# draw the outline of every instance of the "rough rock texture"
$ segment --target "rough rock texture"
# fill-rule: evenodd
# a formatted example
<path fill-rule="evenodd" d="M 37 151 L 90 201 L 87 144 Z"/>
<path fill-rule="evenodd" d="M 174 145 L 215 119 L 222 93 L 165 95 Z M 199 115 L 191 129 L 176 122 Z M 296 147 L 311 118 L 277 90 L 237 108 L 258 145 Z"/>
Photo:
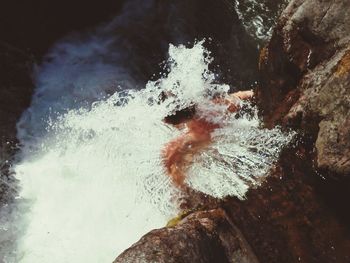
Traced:
<path fill-rule="evenodd" d="M 296 1 L 291 2 L 283 14 L 270 42 L 266 48 L 261 52 L 260 67 L 262 75 L 262 82 L 259 92 L 259 103 L 267 124 L 271 126 L 278 124 L 300 128 L 305 132 L 317 137 L 316 145 L 317 155 L 316 159 L 318 168 L 325 170 L 333 174 L 344 175 L 350 174 L 350 25 L 350 2 L 341 0 L 318 0 Z"/>
<path fill-rule="evenodd" d="M 259 259 L 263 259 L 267 262 L 350 262 L 350 256 L 350 215 L 345 206 L 345 201 L 349 200 L 350 180 L 344 177 L 349 174 L 350 114 L 349 108 L 350 80 L 348 57 L 349 59 L 350 1 L 327 1 L 309 0 L 305 1 L 293 0 L 288 6 L 282 15 L 269 43 L 261 52 L 259 64 L 261 75 L 261 84 L 257 91 L 257 100 L 266 126 L 272 127 L 278 124 L 300 130 L 300 141 L 294 148 L 286 149 L 282 155 L 278 165 L 262 188 L 250 191 L 244 203 L 232 199 L 225 204 L 226 212 L 232 216 L 232 221 L 239 227 Z"/>
<path fill-rule="evenodd" d="M 140 241 L 120 255 L 113 263 L 141 262 L 188 263 L 196 262 L 201 263 L 210 263 L 214 262 L 221 263 L 232 263 L 236 262 L 245 263 L 258 263 L 257 259 L 250 247 L 238 229 L 235 227 L 222 209 L 197 212 L 191 214 L 181 221 L 175 226 L 152 231 L 143 237 Z"/>
<path fill-rule="evenodd" d="M 223 207 L 233 222 L 241 231 L 261 262 L 277 263 L 281 262 L 288 263 L 300 262 L 313 263 L 343 263 L 350 262 L 350 217 L 344 206 L 344 202 L 349 199 L 349 192 L 344 192 L 345 189 L 349 189 L 349 184 L 325 181 L 314 170 L 311 160 L 314 154 L 312 141 L 302 141 L 294 148 L 284 150 L 279 163 L 262 186 L 249 192 L 246 200 L 242 202 L 234 198 L 229 199 L 224 202 Z"/>

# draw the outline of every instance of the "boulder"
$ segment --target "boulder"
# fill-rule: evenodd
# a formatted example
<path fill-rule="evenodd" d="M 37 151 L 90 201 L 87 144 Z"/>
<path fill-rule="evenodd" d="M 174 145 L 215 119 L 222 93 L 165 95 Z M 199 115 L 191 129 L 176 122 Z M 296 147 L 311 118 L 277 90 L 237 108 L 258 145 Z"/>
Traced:
<path fill-rule="evenodd" d="M 259 65 L 261 76 L 261 84 L 258 90 L 259 105 L 266 124 L 271 127 L 277 124 L 298 129 L 315 138 L 317 154 L 315 159 L 317 167 L 333 175 L 345 176 L 350 174 L 350 29 L 349 25 L 350 21 L 350 2 L 341 0 L 331 1 L 312 0 L 301 1 L 293 0 L 283 13 L 270 42 L 261 52 Z"/>
<path fill-rule="evenodd" d="M 174 226 L 164 228 L 152 231 L 146 235 L 138 242 L 119 256 L 113 263 L 141 262 L 143 263 L 152 262 L 175 263 L 190 263 L 194 262 L 203 263 L 210 263 L 214 262 L 221 263 L 232 263 L 236 262 L 245 263 L 258 263 L 256 256 L 236 226 L 235 227 L 222 209 L 216 209 L 214 210 L 195 212 L 186 217 Z"/>

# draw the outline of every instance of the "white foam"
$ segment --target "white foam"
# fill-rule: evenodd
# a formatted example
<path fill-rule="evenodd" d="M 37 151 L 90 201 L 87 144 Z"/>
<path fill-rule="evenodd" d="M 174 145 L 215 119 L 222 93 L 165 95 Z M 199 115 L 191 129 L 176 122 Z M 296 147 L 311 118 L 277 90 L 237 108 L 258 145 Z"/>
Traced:
<path fill-rule="evenodd" d="M 213 134 L 213 143 L 194 158 L 193 163 L 188 172 L 188 176 L 187 183 L 193 188 L 197 190 L 216 197 L 221 198 L 228 196 L 236 196 L 241 199 L 245 199 L 245 195 L 249 188 L 258 186 L 262 181 L 277 159 L 280 153 L 281 147 L 289 143 L 294 135 L 294 133 L 283 134 L 280 130 L 276 128 L 271 130 L 265 129 L 261 129 L 256 110 L 250 115 L 244 115 L 237 119 L 235 115 L 227 116 L 219 122 L 224 125 Z"/>
<path fill-rule="evenodd" d="M 133 90 L 118 92 L 107 99 L 100 98 L 87 108 L 84 103 L 74 107 L 74 95 L 65 93 L 68 89 L 55 89 L 54 83 L 61 84 L 53 69 L 60 70 L 60 64 L 55 64 L 51 70 L 44 68 L 41 74 L 36 99 L 21 120 L 19 134 L 23 146 L 20 160 L 14 169 L 21 186 L 20 198 L 29 201 L 29 209 L 21 219 L 26 226 L 25 231 L 18 239 L 17 262 L 25 263 L 100 262 L 111 262 L 116 256 L 150 230 L 164 226 L 167 220 L 177 213 L 177 199 L 181 196 L 166 174 L 162 162 L 161 152 L 165 144 L 181 133 L 163 122 L 164 117 L 192 104 L 203 105 L 198 108 L 202 115 L 211 110 L 223 111 L 222 107 L 211 103 L 211 94 L 215 93 L 225 97 L 229 89 L 227 85 L 214 84 L 214 76 L 208 69 L 209 55 L 200 42 L 190 48 L 169 46 L 169 73 L 157 81 L 150 81 L 142 91 Z M 225 116 L 212 121 L 223 123 L 224 127 L 215 133 L 215 143 L 198 157 L 198 161 L 194 163 L 187 182 L 194 188 L 217 197 L 232 195 L 243 197 L 250 184 L 267 171 L 277 156 L 280 148 L 289 140 L 279 130 L 269 131 L 260 130 L 258 120 L 245 118 L 238 120 Z M 92 83 L 88 73 L 77 78 L 73 73 L 64 81 L 67 88 L 70 80 L 73 86 L 76 80 L 80 83 L 79 94 L 96 101 L 93 85 L 100 91 L 112 75 L 101 75 L 101 80 L 92 75 Z M 51 104 L 61 108 L 72 108 L 66 112 L 57 111 L 52 118 Z M 163 101 L 158 100 L 164 92 L 171 95 Z M 51 97 L 50 89 L 57 92 Z M 83 83 L 89 83 L 85 91 Z M 47 77 L 49 85 L 44 84 Z M 39 96 L 41 90 L 45 95 Z"/>
<path fill-rule="evenodd" d="M 36 112 L 36 107 L 29 109 L 20 125 L 23 138 L 22 161 L 17 164 L 14 169 L 22 187 L 21 198 L 31 200 L 30 210 L 25 216 L 27 227 L 24 235 L 19 238 L 18 245 L 19 262 L 111 262 L 115 257 L 149 230 L 164 226 L 167 220 L 177 213 L 177 190 L 171 185 L 162 165 L 161 148 L 179 133 L 171 127 L 164 124 L 162 119 L 176 110 L 204 99 L 205 90 L 210 86 L 212 76 L 208 71 L 208 62 L 204 58 L 204 47 L 199 43 L 191 49 L 170 46 L 171 68 L 169 75 L 156 82 L 149 82 L 145 90 L 116 93 L 108 99 L 95 102 L 91 108 L 82 108 L 70 111 L 46 122 L 37 121 L 37 126 L 45 126 L 44 132 L 34 138 L 26 136 L 26 126 L 32 133 L 33 119 L 38 120 L 35 115 L 42 116 L 40 111 Z M 161 91 L 170 91 L 173 95 L 162 103 L 158 103 Z"/>

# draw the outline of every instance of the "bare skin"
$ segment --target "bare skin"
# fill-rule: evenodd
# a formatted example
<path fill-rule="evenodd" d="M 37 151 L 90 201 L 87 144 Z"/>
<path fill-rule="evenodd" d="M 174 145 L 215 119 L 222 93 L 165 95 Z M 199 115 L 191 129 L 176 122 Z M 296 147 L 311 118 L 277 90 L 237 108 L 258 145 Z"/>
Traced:
<path fill-rule="evenodd" d="M 195 115 L 192 119 L 184 121 L 176 126 L 179 129 L 186 129 L 186 132 L 180 136 L 166 144 L 163 150 L 162 155 L 167 172 L 176 186 L 182 189 L 186 176 L 186 170 L 194 155 L 212 142 L 212 138 L 211 134 L 217 129 L 220 128 L 220 124 L 215 124 Z M 214 99 L 213 102 L 219 104 L 227 105 L 227 112 L 232 113 L 236 112 L 240 109 L 239 102 L 242 100 L 250 100 L 253 96 L 253 91 L 241 91 L 231 94 L 229 98 L 224 100 L 222 99 Z"/>

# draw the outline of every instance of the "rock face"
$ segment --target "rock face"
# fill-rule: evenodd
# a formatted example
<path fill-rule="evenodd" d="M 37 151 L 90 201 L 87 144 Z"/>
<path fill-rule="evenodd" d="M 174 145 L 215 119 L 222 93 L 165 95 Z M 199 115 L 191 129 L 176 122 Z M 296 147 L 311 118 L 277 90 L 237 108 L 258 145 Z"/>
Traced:
<path fill-rule="evenodd" d="M 225 204 L 226 212 L 232 216 L 232 221 L 239 227 L 259 259 L 268 262 L 350 262 L 350 239 L 349 234 L 350 216 L 343 204 L 349 198 L 350 180 L 344 177 L 349 176 L 350 140 L 350 91 L 349 54 L 350 13 L 346 11 L 350 9 L 350 1 L 292 0 L 284 11 L 267 46 L 261 50 L 259 65 L 261 82 L 257 92 L 257 101 L 266 126 L 271 127 L 278 125 L 299 130 L 300 142 L 295 147 L 285 150 L 278 165 L 262 188 L 252 190 L 248 195 L 246 201 L 242 203 L 232 199 Z"/>
<path fill-rule="evenodd" d="M 177 224 L 176 226 L 155 230 L 144 236 L 140 241 L 120 255 L 113 263 L 141 262 L 188 263 L 196 262 L 201 263 L 209 263 L 213 262 L 232 263 L 236 262 L 245 263 L 257 263 L 259 262 L 239 230 L 235 227 L 222 209 L 218 209 L 208 211 L 196 212 L 188 216 Z"/>
<path fill-rule="evenodd" d="M 311 160 L 313 156 L 313 144 L 309 142 L 298 143 L 296 148 L 287 149 L 282 153 L 280 161 L 276 168 L 272 171 L 264 185 L 249 192 L 246 200 L 242 202 L 233 198 L 226 200 L 222 206 L 232 221 L 240 230 L 261 262 L 277 263 L 281 262 L 288 263 L 300 262 L 311 263 L 345 263 L 350 261 L 349 214 L 344 210 L 345 200 L 349 199 L 349 195 L 343 193 L 349 190 L 349 184 L 331 182 L 323 180 L 315 171 Z"/>
<path fill-rule="evenodd" d="M 261 54 L 260 67 L 262 78 L 262 84 L 259 90 L 259 101 L 266 123 L 270 126 L 277 124 L 299 128 L 305 132 L 317 137 L 316 145 L 317 155 L 316 159 L 317 167 L 333 174 L 344 175 L 350 174 L 350 29 L 349 25 L 350 21 L 350 1 L 332 1 L 310 0 L 308 1 L 292 1 L 282 16 L 270 42 Z"/>

